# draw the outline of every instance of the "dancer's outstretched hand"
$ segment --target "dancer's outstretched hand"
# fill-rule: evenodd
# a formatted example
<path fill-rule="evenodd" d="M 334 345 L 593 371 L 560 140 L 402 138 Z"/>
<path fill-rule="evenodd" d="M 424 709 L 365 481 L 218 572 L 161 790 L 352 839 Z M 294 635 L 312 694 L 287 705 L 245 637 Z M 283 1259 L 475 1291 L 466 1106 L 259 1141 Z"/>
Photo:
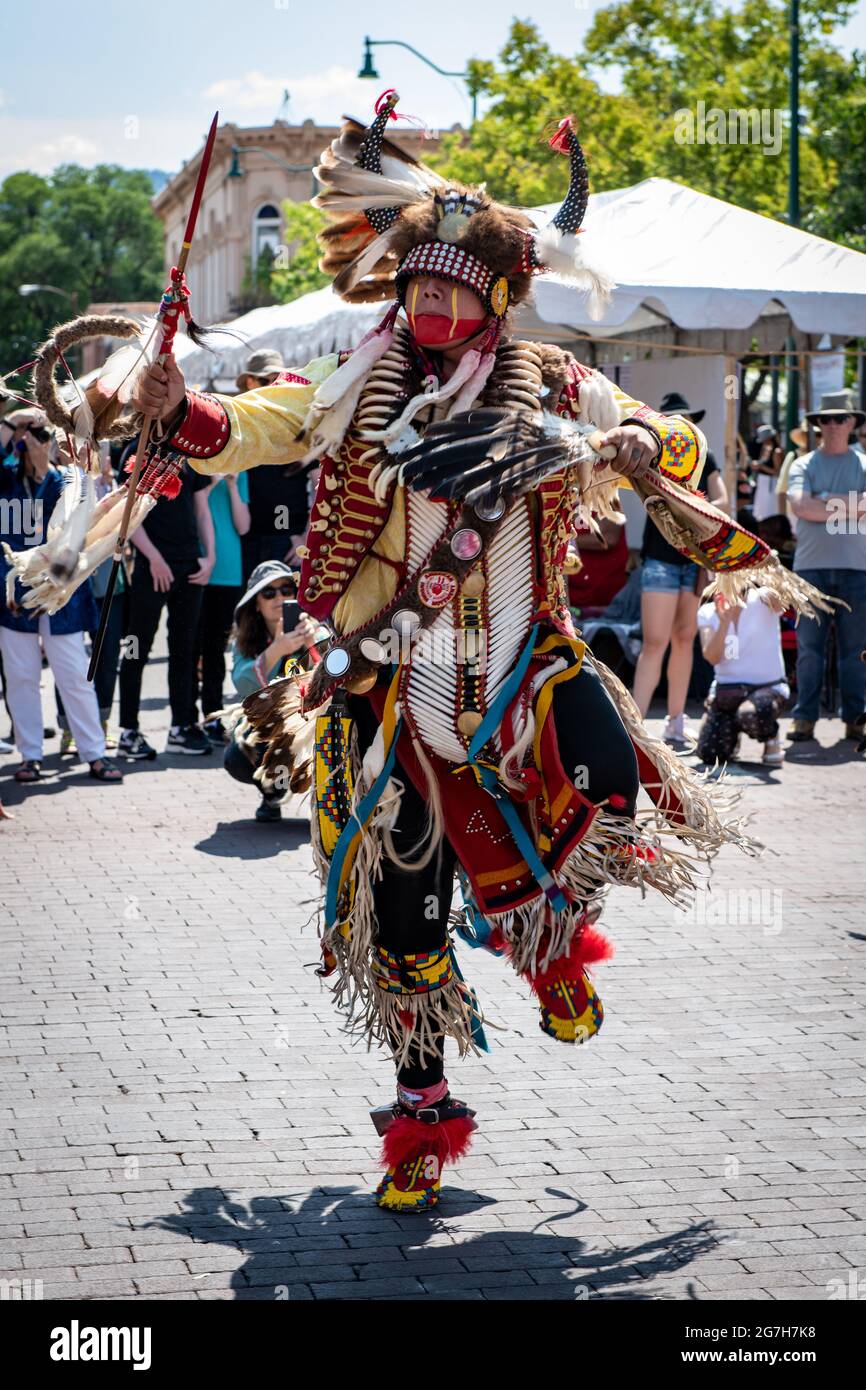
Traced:
<path fill-rule="evenodd" d="M 611 467 L 622 476 L 629 477 L 642 473 L 652 464 L 659 451 L 658 442 L 650 432 L 641 426 L 634 424 L 623 424 L 609 431 L 598 441 L 600 447 L 611 446 L 617 448 L 616 456 L 609 460 Z"/>
<path fill-rule="evenodd" d="M 135 387 L 132 397 L 132 404 L 146 415 L 159 419 L 163 419 L 174 411 L 186 397 L 186 385 L 184 376 L 173 355 L 169 355 L 163 364 L 155 362 L 142 373 Z"/>

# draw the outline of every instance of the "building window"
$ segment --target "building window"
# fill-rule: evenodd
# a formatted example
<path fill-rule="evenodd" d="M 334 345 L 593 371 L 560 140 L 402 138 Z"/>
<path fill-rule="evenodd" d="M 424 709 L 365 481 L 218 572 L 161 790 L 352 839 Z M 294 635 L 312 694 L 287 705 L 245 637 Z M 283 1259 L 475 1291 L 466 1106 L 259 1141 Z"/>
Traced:
<path fill-rule="evenodd" d="M 254 268 L 263 251 L 267 248 L 275 255 L 280 244 L 281 235 L 280 216 L 278 208 L 271 204 L 265 204 L 258 209 L 254 216 L 253 222 L 252 245 L 252 263 Z"/>

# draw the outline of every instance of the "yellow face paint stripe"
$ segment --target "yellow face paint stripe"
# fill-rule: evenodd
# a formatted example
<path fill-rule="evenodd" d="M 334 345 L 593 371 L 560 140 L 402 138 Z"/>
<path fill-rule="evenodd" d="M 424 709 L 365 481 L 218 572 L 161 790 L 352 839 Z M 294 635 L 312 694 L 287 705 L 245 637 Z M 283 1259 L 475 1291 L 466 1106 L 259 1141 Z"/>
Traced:
<path fill-rule="evenodd" d="M 449 338 L 453 337 L 457 328 L 457 286 L 453 284 L 451 301 L 452 313 L 452 325 L 449 334 Z"/>
<path fill-rule="evenodd" d="M 416 310 L 416 306 L 419 287 L 417 282 L 416 282 L 413 289 L 411 303 L 411 307 L 408 312 L 410 318 L 413 322 L 413 331 L 414 329 L 414 322 Z"/>

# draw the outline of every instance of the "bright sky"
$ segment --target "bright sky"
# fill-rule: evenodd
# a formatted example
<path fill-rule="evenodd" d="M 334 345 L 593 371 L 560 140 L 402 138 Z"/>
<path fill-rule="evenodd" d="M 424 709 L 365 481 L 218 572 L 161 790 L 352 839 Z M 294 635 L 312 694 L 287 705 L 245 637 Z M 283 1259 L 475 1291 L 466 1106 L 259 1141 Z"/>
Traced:
<path fill-rule="evenodd" d="M 172 172 L 198 148 L 216 106 L 222 119 L 245 125 L 268 124 L 278 115 L 284 89 L 290 90 L 289 120 L 334 123 L 343 112 L 364 116 L 381 89 L 397 86 L 403 111 L 419 114 L 434 128 L 469 121 L 470 107 L 462 82 L 437 75 L 400 47 L 374 50 L 380 82 L 358 81 L 364 37 L 404 40 L 445 69 L 461 70 L 469 56 L 495 57 L 506 37 L 512 17 L 531 13 L 546 39 L 563 53 L 575 50 L 602 0 L 432 0 L 426 4 L 374 0 L 143 0 L 24 0 L 4 5 L 0 26 L 0 177 L 23 167 L 47 174 L 62 161 L 91 165 L 102 161 Z M 866 47 L 866 6 L 862 3 L 855 18 L 838 38 L 849 46 Z"/>

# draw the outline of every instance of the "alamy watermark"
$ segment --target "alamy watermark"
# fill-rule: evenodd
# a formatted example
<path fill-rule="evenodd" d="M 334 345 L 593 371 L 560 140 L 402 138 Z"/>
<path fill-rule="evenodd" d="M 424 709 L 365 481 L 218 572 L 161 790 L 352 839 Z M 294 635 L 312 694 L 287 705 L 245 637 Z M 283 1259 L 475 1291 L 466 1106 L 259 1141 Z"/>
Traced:
<path fill-rule="evenodd" d="M 23 536 L 25 546 L 35 546 L 40 544 L 43 530 L 44 510 L 43 501 L 39 499 L 0 498 L 0 536 L 7 538 L 14 536 Z"/>
<path fill-rule="evenodd" d="M 715 107 L 708 108 L 705 101 L 699 100 L 694 108 L 681 108 L 674 113 L 674 140 L 679 144 L 759 146 L 764 155 L 776 156 L 781 153 L 783 140 L 782 113 L 780 109 L 737 108 L 726 110 Z"/>
<path fill-rule="evenodd" d="M 698 889 L 688 907 L 680 910 L 686 922 L 695 925 L 760 927 L 763 935 L 772 936 L 780 934 L 783 928 L 782 901 L 782 888 L 748 888 L 721 890 Z"/>

